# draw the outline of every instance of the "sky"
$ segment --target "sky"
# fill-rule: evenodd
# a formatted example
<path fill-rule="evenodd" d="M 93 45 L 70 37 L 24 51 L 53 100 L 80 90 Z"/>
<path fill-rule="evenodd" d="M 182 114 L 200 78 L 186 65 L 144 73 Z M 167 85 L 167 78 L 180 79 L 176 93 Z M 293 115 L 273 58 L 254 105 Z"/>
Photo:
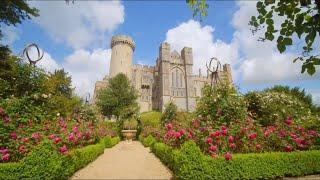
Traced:
<path fill-rule="evenodd" d="M 206 73 L 205 63 L 212 57 L 216 57 L 223 63 L 231 64 L 234 83 L 242 93 L 254 90 L 259 90 L 276 85 L 299 86 L 312 94 L 315 102 L 320 104 L 320 67 L 315 75 L 300 74 L 301 64 L 292 62 L 299 52 L 294 44 L 287 52 L 281 54 L 277 51 L 275 42 L 261 42 L 256 40 L 263 35 L 263 30 L 253 35 L 248 24 L 250 17 L 256 14 L 255 1 L 209 1 L 208 16 L 199 21 L 199 18 L 193 18 L 191 10 L 184 1 L 77 1 L 67 4 L 63 1 L 28 1 L 29 5 L 40 10 L 40 16 L 23 22 L 15 27 L 2 27 L 4 37 L 1 43 L 9 45 L 15 54 L 20 54 L 27 43 L 36 43 L 44 53 L 44 57 L 37 65 L 51 72 L 58 68 L 64 68 L 72 77 L 76 93 L 82 97 L 93 92 L 95 82 L 108 74 L 111 55 L 110 40 L 113 35 L 122 34 L 131 36 L 137 45 L 134 54 L 134 63 L 154 65 L 157 57 L 160 43 L 167 42 L 171 44 L 171 49 L 179 52 L 185 46 L 193 48 L 194 62 L 194 74 L 198 73 L 200 69 Z M 320 37 L 316 36 L 315 48 L 320 49 Z"/>

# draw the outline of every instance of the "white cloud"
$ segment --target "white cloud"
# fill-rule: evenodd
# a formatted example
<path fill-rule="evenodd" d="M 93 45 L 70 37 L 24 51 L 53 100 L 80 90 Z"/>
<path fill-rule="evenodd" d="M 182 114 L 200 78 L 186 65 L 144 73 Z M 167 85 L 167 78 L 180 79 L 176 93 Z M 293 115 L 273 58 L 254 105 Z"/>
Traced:
<path fill-rule="evenodd" d="M 54 40 L 61 42 L 66 42 L 70 46 L 76 49 L 85 48 L 97 44 L 101 46 L 105 44 L 104 34 L 107 32 L 111 32 L 118 26 L 124 22 L 124 7 L 120 1 L 76 1 L 67 5 L 65 1 L 31 1 L 30 4 L 40 10 L 40 16 L 34 19 L 36 22 L 45 29 Z"/>
<path fill-rule="evenodd" d="M 12 45 L 12 43 L 18 39 L 19 39 L 19 34 L 20 36 L 21 32 L 17 27 L 13 26 L 8 26 L 5 25 L 1 26 L 1 29 L 3 37 L 2 36 L 1 43 L 2 43 L 6 45 Z"/>
<path fill-rule="evenodd" d="M 213 36 L 214 28 L 210 26 L 202 26 L 199 22 L 192 20 L 188 21 L 180 24 L 176 27 L 169 30 L 166 35 L 166 42 L 170 43 L 172 49 L 179 51 L 184 47 L 193 47 L 194 63 L 194 70 L 193 68 L 194 74 L 198 72 L 199 68 L 204 72 L 206 72 L 205 63 L 212 57 L 216 57 L 223 63 L 232 63 L 236 61 L 238 57 L 237 45 L 233 43 L 228 44 L 220 40 L 215 40 Z"/>
<path fill-rule="evenodd" d="M 77 50 L 67 57 L 62 65 L 68 73 L 69 72 L 72 76 L 72 80 L 73 84 L 76 88 L 76 92 L 79 96 L 84 97 L 88 92 L 92 95 L 93 93 L 95 82 L 102 79 L 108 73 L 111 56 L 111 49 L 104 50 L 102 49 L 96 49 L 91 52 L 83 49 L 79 49 L 81 50 Z"/>

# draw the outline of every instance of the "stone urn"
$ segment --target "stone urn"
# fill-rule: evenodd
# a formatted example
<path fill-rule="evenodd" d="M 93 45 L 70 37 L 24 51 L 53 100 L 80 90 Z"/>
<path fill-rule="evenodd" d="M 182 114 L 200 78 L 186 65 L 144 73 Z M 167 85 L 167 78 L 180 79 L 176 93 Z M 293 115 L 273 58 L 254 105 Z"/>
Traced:
<path fill-rule="evenodd" d="M 121 131 L 123 136 L 126 140 L 134 140 L 136 136 L 137 130 L 132 130 L 128 129 L 130 130 L 123 130 Z"/>

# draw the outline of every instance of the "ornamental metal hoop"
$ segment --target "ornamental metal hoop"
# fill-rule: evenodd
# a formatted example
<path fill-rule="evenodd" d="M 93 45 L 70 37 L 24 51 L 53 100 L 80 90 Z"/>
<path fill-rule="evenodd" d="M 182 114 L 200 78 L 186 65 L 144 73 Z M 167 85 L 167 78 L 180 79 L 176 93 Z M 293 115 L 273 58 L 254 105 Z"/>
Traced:
<path fill-rule="evenodd" d="M 208 62 L 206 62 L 206 66 L 209 73 L 210 71 L 211 78 L 210 76 L 211 80 L 211 86 L 213 86 L 213 85 L 218 83 L 219 80 L 220 82 L 219 73 L 219 72 L 221 68 L 221 64 L 219 60 L 216 57 L 212 57 L 209 61 L 209 65 Z M 216 66 L 214 66 L 213 62 L 215 61 L 216 62 Z"/>
<path fill-rule="evenodd" d="M 35 67 L 37 62 L 38 62 L 42 59 L 44 55 L 44 51 L 41 52 L 43 53 L 41 53 L 39 48 L 37 44 L 33 43 L 29 43 L 31 44 L 27 44 L 23 51 L 23 57 L 27 57 L 27 59 L 32 66 Z M 38 58 L 34 60 L 31 59 L 29 55 L 29 52 L 32 47 L 35 47 L 37 51 Z"/>

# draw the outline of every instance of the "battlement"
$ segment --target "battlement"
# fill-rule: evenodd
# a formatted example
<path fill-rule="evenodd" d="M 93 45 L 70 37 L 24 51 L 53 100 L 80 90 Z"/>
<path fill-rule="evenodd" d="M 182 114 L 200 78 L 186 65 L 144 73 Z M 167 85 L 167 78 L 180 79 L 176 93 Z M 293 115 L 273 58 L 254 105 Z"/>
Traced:
<path fill-rule="evenodd" d="M 125 44 L 129 45 L 132 49 L 134 52 L 135 48 L 135 43 L 131 37 L 126 35 L 116 35 L 112 37 L 111 44 L 111 48 L 118 44 Z"/>
<path fill-rule="evenodd" d="M 154 66 L 144 65 L 139 64 L 135 64 L 131 67 L 134 69 L 141 69 L 142 71 L 142 69 L 150 71 L 153 71 L 154 70 Z"/>

